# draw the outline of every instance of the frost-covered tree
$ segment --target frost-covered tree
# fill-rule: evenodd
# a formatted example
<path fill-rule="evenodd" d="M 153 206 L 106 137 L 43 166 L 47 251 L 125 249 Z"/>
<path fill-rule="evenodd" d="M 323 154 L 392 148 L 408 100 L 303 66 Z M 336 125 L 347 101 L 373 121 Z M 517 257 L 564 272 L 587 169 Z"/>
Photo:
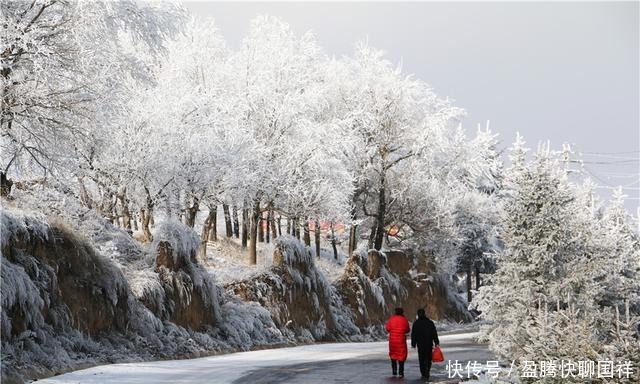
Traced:
<path fill-rule="evenodd" d="M 493 259 L 489 254 L 496 250 L 496 241 L 495 237 L 499 211 L 497 199 L 480 192 L 472 191 L 460 197 L 455 209 L 455 225 L 458 230 L 460 255 L 458 259 L 458 272 L 466 275 L 467 300 L 470 304 L 472 300 L 472 290 L 478 290 L 480 286 L 480 274 L 492 273 L 495 267 Z M 475 274 L 475 286 L 472 282 Z"/>
<path fill-rule="evenodd" d="M 591 361 L 619 359 L 633 361 L 637 355 L 637 334 L 633 330 L 638 324 L 638 319 L 629 305 L 633 290 L 637 291 L 636 257 L 633 252 L 634 242 L 619 225 L 621 221 L 614 219 L 618 224 L 611 226 L 609 221 L 596 215 L 588 195 L 569 183 L 559 158 L 544 147 L 538 150 L 531 163 L 526 164 L 524 142 L 519 137 L 512 150 L 512 167 L 507 173 L 503 221 L 500 235 L 503 249 L 495 254 L 498 270 L 488 278 L 489 285 L 482 287 L 475 301 L 482 314 L 491 324 L 486 331 L 493 350 L 511 360 L 546 360 Z M 603 228 L 608 228 L 614 232 L 603 237 Z M 619 198 L 609 212 L 618 211 Z M 604 217 L 616 217 L 612 212 Z"/>
<path fill-rule="evenodd" d="M 178 196 L 179 208 L 187 225 L 193 227 L 201 202 L 211 206 L 219 197 L 211 193 L 220 189 L 222 169 L 216 161 L 224 156 L 224 151 L 215 151 L 217 141 L 223 140 L 227 130 L 222 128 L 229 120 L 228 111 L 232 109 L 232 99 L 229 94 L 229 79 L 227 61 L 227 51 L 223 40 L 212 21 L 197 22 L 192 20 L 185 28 L 184 34 L 168 44 L 167 60 L 163 64 L 159 74 L 158 86 L 150 91 L 156 96 L 152 98 L 157 112 L 154 117 L 154 125 L 168 144 L 174 146 L 166 151 L 175 154 L 175 159 L 170 156 L 166 159 L 178 165 L 175 169 L 169 163 L 166 168 L 175 170 L 173 182 L 173 195 Z"/>
<path fill-rule="evenodd" d="M 252 175 L 242 181 L 242 188 L 251 212 L 251 224 L 249 234 L 249 263 L 256 264 L 257 229 L 262 209 L 274 200 L 285 175 L 292 173 L 285 168 L 297 167 L 297 164 L 279 160 L 289 152 L 292 145 L 296 145 L 295 137 L 297 124 L 308 119 L 315 99 L 314 86 L 319 78 L 319 67 L 317 63 L 321 60 L 319 48 L 310 32 L 297 37 L 287 24 L 276 18 L 263 16 L 252 20 L 249 32 L 243 43 L 242 48 L 233 58 L 233 65 L 237 75 L 236 80 L 237 100 L 240 110 L 237 116 L 239 130 L 249 136 L 253 142 L 252 158 L 245 162 Z"/>
<path fill-rule="evenodd" d="M 575 275 L 573 268 L 588 260 L 584 232 L 576 218 L 574 199 L 565 178 L 557 169 L 557 165 L 547 149 L 542 148 L 536 155 L 534 162 L 526 168 L 516 161 L 512 167 L 509 181 L 510 195 L 504 205 L 505 214 L 503 231 L 500 236 L 505 249 L 496 254 L 497 271 L 489 277 L 490 285 L 481 288 L 478 301 L 484 317 L 492 321 L 493 325 L 489 335 L 493 347 L 501 353 L 512 358 L 525 358 L 521 346 L 530 342 L 529 330 L 533 316 L 539 311 L 546 311 L 549 307 L 584 304 L 575 295 L 588 288 L 581 284 L 588 284 L 587 279 Z M 513 153 L 516 158 L 523 152 L 518 142 Z"/>
<path fill-rule="evenodd" d="M 602 291 L 602 296 L 599 301 L 604 305 L 616 307 L 622 312 L 626 301 L 635 313 L 640 315 L 640 242 L 637 234 L 632 228 L 629 215 L 624 206 L 624 196 L 620 189 L 614 191 L 610 204 L 605 208 L 601 218 L 598 223 L 598 241 L 600 248 L 602 263 L 602 274 L 598 281 L 607 289 Z"/>
<path fill-rule="evenodd" d="M 471 175 L 475 178 L 474 182 L 475 186 L 479 191 L 489 195 L 500 191 L 502 187 L 503 171 L 503 165 L 500 152 L 498 149 L 498 135 L 493 133 L 489 128 L 487 123 L 485 130 L 478 128 L 476 136 L 468 145 L 470 154 L 466 163 L 468 168 L 471 170 Z"/>
<path fill-rule="evenodd" d="M 0 114 L 3 194 L 10 193 L 9 177 L 25 178 L 48 175 L 62 163 L 73 159 L 73 154 L 85 144 L 89 145 L 94 138 L 92 131 L 97 116 L 108 114 L 114 103 L 121 101 L 120 80 L 125 72 L 127 76 L 144 75 L 145 68 L 127 47 L 134 43 L 139 48 L 155 51 L 161 48 L 164 37 L 175 31 L 181 11 L 164 3 L 142 4 L 131 1 L 107 2 L 98 1 L 90 2 L 38 0 L 1 2 L 0 9 L 3 27 L 0 51 L 2 100 Z"/>
<path fill-rule="evenodd" d="M 383 52 L 360 43 L 353 58 L 346 58 L 339 82 L 338 95 L 342 101 L 342 123 L 352 145 L 349 163 L 356 181 L 351 231 L 350 252 L 354 249 L 357 236 L 357 224 L 361 215 L 371 220 L 369 247 L 381 249 L 389 221 L 388 214 L 399 197 L 395 193 L 402 191 L 394 186 L 395 180 L 410 176 L 413 170 L 411 166 L 429 166 L 411 160 L 423 153 L 430 143 L 430 135 L 433 131 L 448 128 L 461 116 L 461 110 L 450 105 L 449 101 L 438 97 L 426 84 L 402 73 L 401 68 L 393 66 L 383 58 Z"/>

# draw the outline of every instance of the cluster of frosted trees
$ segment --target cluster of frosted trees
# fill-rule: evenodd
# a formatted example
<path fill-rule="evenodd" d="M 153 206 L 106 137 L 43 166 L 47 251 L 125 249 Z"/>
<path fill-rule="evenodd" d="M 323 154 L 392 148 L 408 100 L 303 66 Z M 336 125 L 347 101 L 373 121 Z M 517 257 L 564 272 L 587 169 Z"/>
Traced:
<path fill-rule="evenodd" d="M 335 59 L 324 54 L 311 34 L 296 35 L 284 22 L 272 17 L 255 18 L 239 50 L 229 49 L 213 23 L 189 21 L 183 10 L 163 3 L 34 0 L 0 2 L 3 33 L 0 50 L 1 111 L 1 194 L 7 197 L 14 188 L 55 188 L 78 199 L 120 227 L 141 231 L 151 241 L 153 223 L 162 217 L 178 218 L 191 227 L 203 221 L 201 240 L 216 239 L 216 210 L 223 208 L 227 236 L 241 237 L 252 264 L 256 262 L 256 242 L 288 232 L 311 244 L 310 233 L 322 223 L 347 225 L 349 254 L 361 243 L 378 250 L 384 246 L 392 227 L 395 241 L 408 243 L 421 254 L 431 255 L 443 274 L 465 273 L 469 302 L 482 274 L 496 270 L 474 301 L 493 324 L 490 335 L 494 347 L 509 358 L 583 358 L 640 356 L 634 334 L 640 305 L 638 295 L 639 245 L 619 196 L 605 209 L 599 206 L 588 184 L 578 187 L 568 182 L 562 167 L 548 150 L 542 150 L 527 164 L 521 141 L 515 143 L 511 168 L 503 172 L 494 134 L 484 129 L 468 140 L 459 125 L 464 112 L 438 96 L 426 85 L 385 60 L 381 52 L 360 43 L 351 56 Z M 314 231 L 319 253 L 319 231 Z"/>
<path fill-rule="evenodd" d="M 579 185 L 569 182 L 561 156 L 541 147 L 530 162 L 525 161 L 524 142 L 517 140 L 511 152 L 512 168 L 506 172 L 501 231 L 502 249 L 495 253 L 497 271 L 488 277 L 490 283 L 481 287 L 475 303 L 490 323 L 487 334 L 493 349 L 509 360 L 522 361 L 588 362 L 611 361 L 615 363 L 630 361 L 637 369 L 630 375 L 614 371 L 615 382 L 636 382 L 640 358 L 640 241 L 624 208 L 622 193 L 616 192 L 608 206 L 599 202 L 590 182 Z M 564 382 L 572 380 L 558 376 L 544 382 Z"/>
<path fill-rule="evenodd" d="M 381 52 L 360 43 L 352 56 L 336 59 L 323 53 L 311 33 L 297 35 L 278 18 L 260 17 L 253 20 L 239 50 L 230 50 L 212 22 L 189 22 L 183 11 L 161 3 L 109 2 L 64 2 L 38 0 L 3 2 L 1 8 L 7 37 L 2 48 L 2 193 L 8 195 L 14 183 L 23 188 L 44 183 L 57 186 L 77 196 L 83 203 L 124 228 L 142 231 L 148 241 L 155 218 L 174 215 L 193 228 L 199 213 L 204 221 L 202 239 L 215 238 L 216 209 L 223 207 L 228 235 L 242 236 L 252 263 L 256 262 L 256 241 L 287 231 L 310 242 L 309 231 L 321 222 L 346 224 L 350 231 L 348 249 L 353 252 L 360 239 L 380 250 L 391 226 L 400 229 L 397 240 L 429 242 L 444 255 L 458 246 L 447 240 L 458 235 L 453 214 L 460 205 L 474 212 L 496 188 L 495 176 L 500 170 L 494 134 L 483 130 L 474 141 L 465 138 L 458 123 L 464 112 L 436 94 L 423 82 L 407 75 L 384 59 Z M 265 235 L 262 224 L 266 221 L 270 226 Z"/>

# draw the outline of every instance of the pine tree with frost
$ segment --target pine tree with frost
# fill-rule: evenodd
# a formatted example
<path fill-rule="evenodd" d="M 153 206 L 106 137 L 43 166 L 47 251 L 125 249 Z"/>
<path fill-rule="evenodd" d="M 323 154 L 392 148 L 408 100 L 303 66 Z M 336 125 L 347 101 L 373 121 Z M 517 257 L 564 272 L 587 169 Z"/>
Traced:
<path fill-rule="evenodd" d="M 629 227 L 627 215 L 623 208 L 621 194 L 617 193 L 611 205 L 602 212 L 598 211 L 588 183 L 578 189 L 568 183 L 565 172 L 547 148 L 539 150 L 532 163 L 526 164 L 524 142 L 518 137 L 511 154 L 512 165 L 506 180 L 508 191 L 506 199 L 501 237 L 505 249 L 496 254 L 497 272 L 489 278 L 490 285 L 482 288 L 475 302 L 492 325 L 486 329 L 493 350 L 511 360 L 599 361 L 630 362 L 637 367 L 639 354 L 637 305 L 638 289 L 638 238 Z M 538 382 L 573 382 L 566 378 L 548 377 Z M 617 382 L 625 382 L 624 378 L 616 378 Z"/>
<path fill-rule="evenodd" d="M 497 272 L 489 277 L 490 285 L 480 289 L 477 303 L 485 318 L 494 324 L 488 331 L 492 349 L 511 359 L 535 359 L 541 357 L 536 351 L 553 350 L 553 346 L 539 346 L 531 351 L 523 347 L 533 345 L 541 334 L 553 324 L 551 313 L 571 307 L 576 311 L 589 310 L 589 300 L 582 300 L 579 295 L 589 289 L 588 279 L 574 278 L 575 268 L 584 263 L 588 245 L 583 235 L 582 221 L 576 211 L 574 197 L 564 174 L 558 170 L 557 163 L 546 148 L 540 149 L 531 164 L 526 165 L 524 143 L 519 137 L 513 148 L 511 156 L 513 162 L 507 180 L 510 195 L 506 200 L 501 239 L 505 248 L 496 254 Z"/>
<path fill-rule="evenodd" d="M 624 196 L 619 189 L 614 192 L 611 203 L 605 208 L 599 224 L 599 240 L 601 247 L 603 266 L 603 273 L 599 280 L 606 289 L 600 301 L 602 305 L 618 307 L 619 311 L 624 311 L 625 302 L 629 303 L 631 311 L 640 315 L 640 243 L 638 237 L 631 226 L 629 215 L 624 208 Z"/>
<path fill-rule="evenodd" d="M 600 354 L 603 359 L 619 362 L 630 361 L 635 367 L 635 379 L 618 378 L 620 383 L 632 383 L 640 377 L 640 244 L 637 233 L 633 231 L 628 213 L 624 210 L 624 196 L 619 189 L 614 192 L 611 203 L 604 209 L 602 217 L 598 222 L 598 241 L 600 248 L 602 271 L 597 277 L 599 284 L 602 288 L 602 296 L 597 299 L 601 307 L 602 330 L 607 332 L 606 342 L 602 344 L 602 349 Z"/>

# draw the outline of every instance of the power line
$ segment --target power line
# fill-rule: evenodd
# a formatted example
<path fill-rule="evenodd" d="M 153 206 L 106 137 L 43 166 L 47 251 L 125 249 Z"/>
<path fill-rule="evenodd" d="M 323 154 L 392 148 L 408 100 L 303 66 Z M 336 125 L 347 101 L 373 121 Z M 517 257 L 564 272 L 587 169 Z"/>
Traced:
<path fill-rule="evenodd" d="M 581 152 L 581 154 L 592 155 L 614 155 L 627 154 L 640 153 L 640 150 L 635 150 L 637 151 L 633 151 L 613 152 Z"/>
<path fill-rule="evenodd" d="M 600 172 L 600 174 L 607 177 L 608 178 L 635 178 L 639 177 L 639 172 L 635 172 L 631 171 L 633 172 L 622 173 L 610 172 Z"/>
<path fill-rule="evenodd" d="M 634 185 L 640 183 L 640 179 L 637 179 L 636 181 L 623 185 L 622 186 L 622 187 L 626 187 Z"/>
<path fill-rule="evenodd" d="M 633 187 L 614 186 L 595 186 L 594 188 L 600 189 L 619 190 L 617 189 L 625 190 L 640 191 L 640 187 L 632 188 Z"/>
<path fill-rule="evenodd" d="M 583 169 L 585 170 L 592 176 L 597 180 L 609 187 L 615 187 L 606 181 L 602 179 L 587 167 L 583 164 L 582 165 Z"/>
<path fill-rule="evenodd" d="M 640 160 L 640 157 L 622 156 L 609 155 L 599 154 L 595 154 L 579 153 L 579 155 L 591 156 L 596 157 L 600 157 L 614 159 L 633 160 Z"/>
<path fill-rule="evenodd" d="M 593 161 L 586 160 L 581 161 L 584 163 L 591 164 L 615 164 L 632 163 L 636 163 L 640 164 L 640 159 L 634 159 L 632 160 L 622 160 L 602 161 Z"/>

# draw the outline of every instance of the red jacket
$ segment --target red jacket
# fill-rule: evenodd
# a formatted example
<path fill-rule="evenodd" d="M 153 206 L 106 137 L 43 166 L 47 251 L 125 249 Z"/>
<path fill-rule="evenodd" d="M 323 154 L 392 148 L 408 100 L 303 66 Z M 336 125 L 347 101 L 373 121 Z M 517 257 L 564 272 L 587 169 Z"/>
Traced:
<path fill-rule="evenodd" d="M 386 322 L 385 328 L 389 334 L 389 355 L 392 360 L 406 361 L 408 352 L 406 341 L 406 335 L 410 330 L 410 325 L 406 318 L 402 315 L 394 315 Z"/>

